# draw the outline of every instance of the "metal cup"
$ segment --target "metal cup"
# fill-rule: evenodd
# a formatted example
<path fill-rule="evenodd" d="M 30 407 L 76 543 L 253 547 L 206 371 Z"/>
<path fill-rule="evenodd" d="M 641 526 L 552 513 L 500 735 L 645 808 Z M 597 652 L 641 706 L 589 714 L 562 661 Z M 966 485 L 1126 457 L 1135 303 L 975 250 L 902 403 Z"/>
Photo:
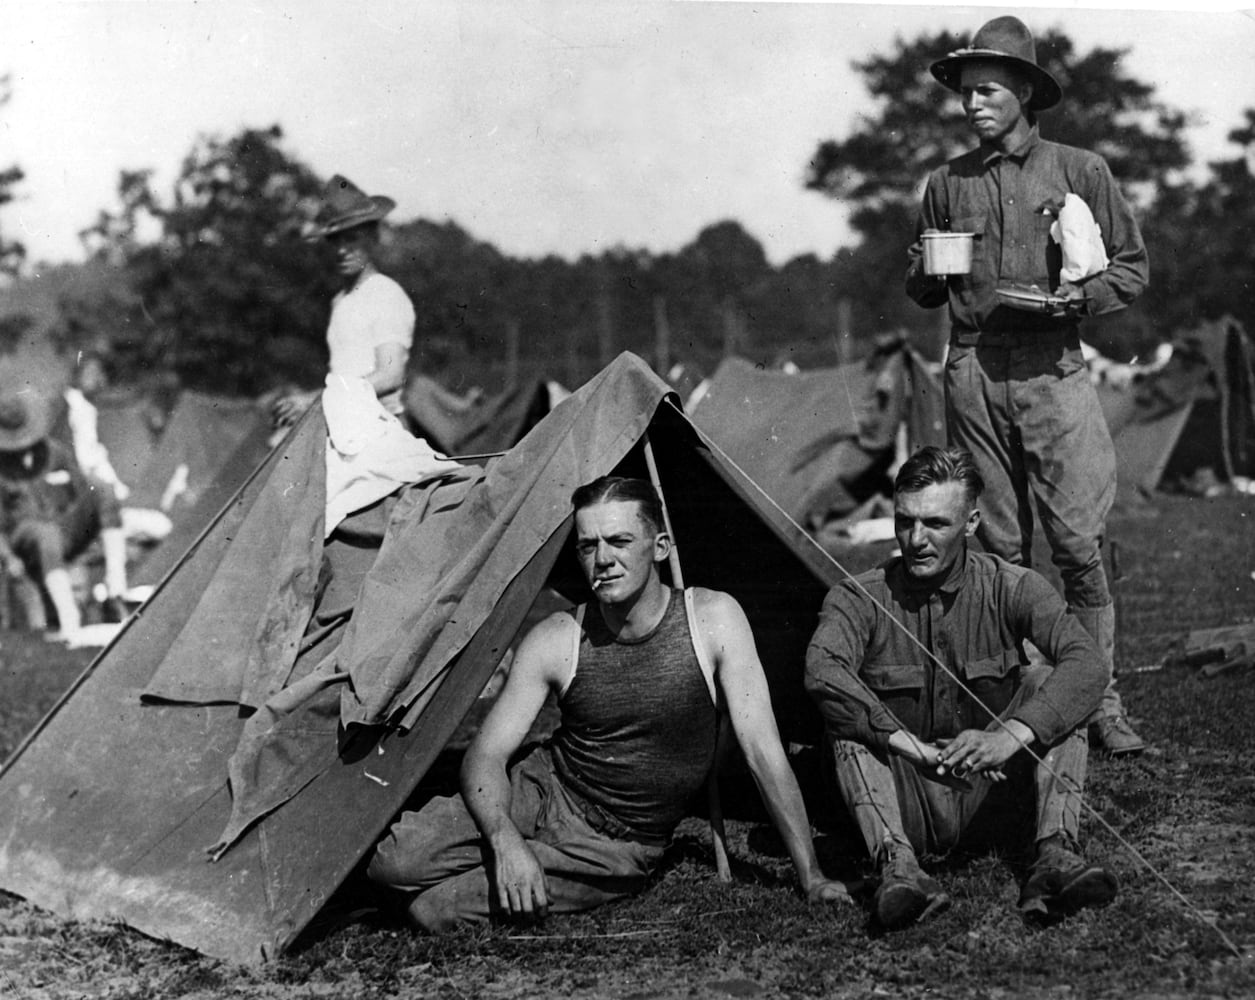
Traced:
<path fill-rule="evenodd" d="M 963 275 L 971 272 L 973 242 L 975 234 L 967 232 L 937 232 L 922 234 L 924 272 L 929 275 Z"/>

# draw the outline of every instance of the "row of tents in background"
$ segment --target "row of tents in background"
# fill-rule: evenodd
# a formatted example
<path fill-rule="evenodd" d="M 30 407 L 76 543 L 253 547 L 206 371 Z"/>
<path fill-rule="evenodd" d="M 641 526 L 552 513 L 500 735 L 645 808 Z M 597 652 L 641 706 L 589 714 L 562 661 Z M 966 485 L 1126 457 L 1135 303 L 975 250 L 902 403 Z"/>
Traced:
<path fill-rule="evenodd" d="M 943 374 L 898 339 L 883 341 L 867 360 L 841 367 L 793 373 L 766 369 L 735 358 L 725 360 L 707 383 L 693 390 L 686 407 L 693 421 L 796 520 L 814 534 L 851 524 L 884 508 L 896 464 L 915 447 L 946 442 Z M 1091 374 L 1116 447 L 1120 505 L 1136 507 L 1157 490 L 1172 490 L 1207 495 L 1226 490 L 1250 491 L 1255 472 L 1255 371 L 1251 341 L 1241 325 L 1228 317 L 1181 334 L 1149 364 L 1116 364 L 1100 357 L 1091 358 Z"/>
<path fill-rule="evenodd" d="M 865 360 L 833 368 L 788 373 L 730 357 L 706 380 L 676 369 L 670 382 L 692 420 L 793 519 L 821 539 L 883 511 L 893 469 L 909 449 L 946 441 L 942 373 L 898 338 L 885 338 Z M 1155 364 L 1142 369 L 1097 360 L 1094 366 L 1100 399 L 1117 447 L 1121 502 L 1131 504 L 1162 487 L 1202 493 L 1248 488 L 1255 475 L 1255 382 L 1250 339 L 1236 321 L 1224 319 L 1179 335 Z M 166 402 L 122 389 L 108 389 L 97 397 L 98 433 L 121 480 L 132 488 L 127 506 L 163 510 L 174 525 L 168 537 L 146 554 L 132 574 L 132 583 L 153 586 L 170 570 L 203 529 L 267 455 L 275 442 L 266 400 L 241 400 L 185 390 Z M 406 408 L 414 428 L 440 450 L 455 457 L 500 454 L 519 442 L 568 392 L 557 383 L 535 382 L 494 396 L 450 405 L 451 394 L 421 376 L 407 387 Z"/>

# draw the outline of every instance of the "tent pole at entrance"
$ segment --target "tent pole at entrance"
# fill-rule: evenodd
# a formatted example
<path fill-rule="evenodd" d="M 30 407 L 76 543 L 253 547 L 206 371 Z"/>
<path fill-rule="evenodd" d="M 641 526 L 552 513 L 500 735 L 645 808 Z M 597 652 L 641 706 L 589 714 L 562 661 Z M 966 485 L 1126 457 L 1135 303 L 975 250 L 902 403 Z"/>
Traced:
<path fill-rule="evenodd" d="M 731 881 L 730 863 L 728 858 L 721 800 L 718 785 L 718 762 L 722 754 L 726 733 L 723 716 L 720 711 L 716 744 L 715 761 L 707 782 L 707 804 L 718 878 L 725 882 Z M 673 587 L 683 590 L 684 586 L 676 539 L 672 528 L 668 506 L 662 488 L 650 437 L 647 431 L 642 437 L 643 450 L 651 483 L 658 495 L 663 513 L 664 527 L 671 540 L 669 563 Z"/>

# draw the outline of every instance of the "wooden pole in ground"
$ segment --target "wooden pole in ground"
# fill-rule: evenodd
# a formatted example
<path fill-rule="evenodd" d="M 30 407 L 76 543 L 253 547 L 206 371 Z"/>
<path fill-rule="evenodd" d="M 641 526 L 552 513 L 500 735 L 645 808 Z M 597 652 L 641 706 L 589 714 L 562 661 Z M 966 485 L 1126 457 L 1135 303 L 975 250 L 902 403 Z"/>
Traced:
<path fill-rule="evenodd" d="M 717 737 L 714 763 L 707 781 L 707 804 L 718 878 L 726 883 L 732 880 L 726 844 L 726 834 L 718 785 L 718 764 L 725 737 L 725 729 L 722 712 L 718 712 Z M 659 497 L 663 513 L 664 527 L 671 540 L 669 563 L 673 587 L 683 591 L 684 585 L 677 544 L 670 520 L 669 510 L 662 487 L 650 438 L 647 432 L 642 438 L 644 454 L 651 483 Z"/>

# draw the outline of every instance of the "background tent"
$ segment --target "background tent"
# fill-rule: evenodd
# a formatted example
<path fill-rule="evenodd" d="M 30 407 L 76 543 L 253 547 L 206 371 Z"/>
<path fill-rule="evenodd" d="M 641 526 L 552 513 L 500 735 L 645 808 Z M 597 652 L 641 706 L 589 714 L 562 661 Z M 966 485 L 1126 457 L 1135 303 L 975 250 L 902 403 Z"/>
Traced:
<path fill-rule="evenodd" d="M 269 427 L 269 416 L 254 400 L 211 395 L 185 389 L 180 395 L 161 435 L 159 442 L 138 483 L 128 482 L 133 490 L 128 505 L 164 510 L 176 523 L 180 517 L 194 508 L 204 493 L 223 488 L 223 478 L 229 471 L 226 466 L 236 449 L 247 437 Z M 174 479 L 183 481 L 171 506 L 161 503 Z M 232 490 L 240 484 L 241 477 L 228 485 Z"/>
<path fill-rule="evenodd" d="M 1174 337 L 1172 358 L 1162 369 L 1121 389 L 1101 383 L 1097 391 L 1116 447 L 1118 483 L 1123 497 L 1152 492 L 1170 483 L 1183 483 L 1201 475 L 1208 482 L 1229 481 L 1236 476 L 1255 477 L 1255 373 L 1250 342 L 1241 325 L 1229 317 Z"/>
<path fill-rule="evenodd" d="M 270 454 L 273 431 L 268 420 L 256 424 L 218 465 L 212 477 L 202 483 L 197 491 L 194 503 L 178 511 L 171 530 L 140 562 L 130 575 L 130 583 L 140 586 L 153 586 L 160 582 L 174 567 L 240 487 Z"/>
<path fill-rule="evenodd" d="M 139 483 L 154 454 L 166 416 L 155 399 L 148 395 L 135 390 L 110 388 L 96 395 L 92 401 L 97 410 L 97 430 L 98 438 L 109 454 L 110 462 L 122 482 L 132 489 Z"/>
<path fill-rule="evenodd" d="M 896 340 L 884 344 L 865 362 L 792 374 L 767 370 L 735 357 L 722 362 L 691 412 L 693 421 L 796 520 L 815 530 L 828 518 L 840 517 L 877 492 L 885 491 L 900 429 L 905 429 L 908 450 L 945 441 L 944 395 L 940 384 L 920 357 Z"/>
<path fill-rule="evenodd" d="M 470 403 L 463 402 L 432 379 L 419 376 L 408 380 L 404 395 L 404 409 L 412 431 L 446 455 L 486 455 L 504 451 L 516 444 L 565 396 L 565 391 L 555 383 L 536 381 L 513 387 L 497 395 Z"/>
<path fill-rule="evenodd" d="M 325 574 L 293 555 L 321 535 L 321 518 L 307 501 L 319 495 L 324 431 L 316 408 L 247 482 L 195 549 L 8 762 L 0 776 L 0 886 L 67 917 L 120 919 L 141 930 L 226 959 L 253 962 L 286 949 L 399 811 L 481 690 L 545 584 L 579 599 L 578 571 L 570 544 L 569 496 L 574 486 L 611 471 L 644 476 L 643 440 L 648 433 L 669 505 L 687 583 L 729 590 L 741 601 L 755 630 L 785 740 L 814 742 L 821 725 L 800 684 L 804 652 L 821 602 L 837 571 L 820 550 L 688 421 L 660 381 L 638 358 L 626 354 L 557 408 L 476 484 L 442 499 L 446 486 L 414 490 L 397 500 L 377 559 L 364 531 L 334 533 L 323 555 L 338 548 L 365 573 L 349 623 L 324 616 L 340 570 L 335 569 L 318 606 L 298 608 L 294 596 Z M 249 723 L 288 697 L 311 710 L 292 711 L 281 758 L 259 754 L 251 779 L 267 793 L 266 767 L 286 763 L 286 781 L 216 864 L 206 863 L 205 846 L 238 809 L 225 780 L 229 761 L 237 761 Z M 288 639 L 293 622 L 308 622 L 300 641 L 336 650 L 338 670 L 354 678 L 353 694 L 369 717 L 404 718 L 408 725 L 344 725 L 344 698 L 301 700 L 292 693 L 310 676 L 271 681 L 302 659 Z M 166 699 L 140 698 L 159 687 Z"/>

